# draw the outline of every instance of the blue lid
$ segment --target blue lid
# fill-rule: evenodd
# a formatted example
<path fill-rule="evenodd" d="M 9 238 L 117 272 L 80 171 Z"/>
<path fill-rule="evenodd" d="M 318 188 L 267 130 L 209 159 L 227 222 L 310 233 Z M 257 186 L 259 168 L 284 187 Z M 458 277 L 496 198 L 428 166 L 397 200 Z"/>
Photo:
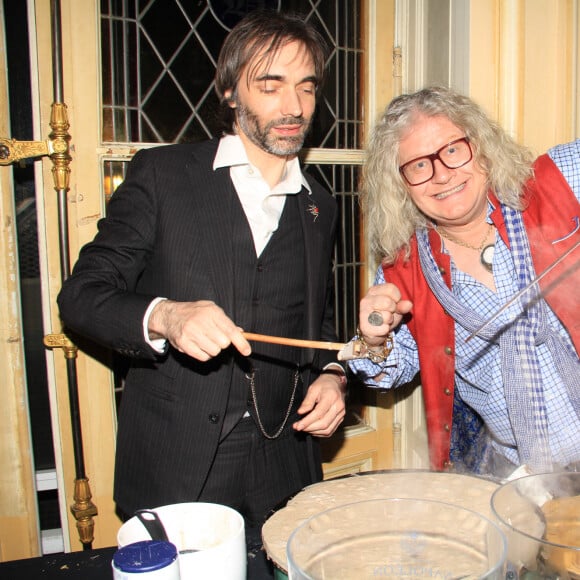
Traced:
<path fill-rule="evenodd" d="M 119 570 L 124 572 L 135 573 L 148 572 L 164 568 L 172 563 L 177 557 L 177 549 L 172 543 L 163 541 L 150 540 L 133 543 L 125 546 L 116 551 L 113 557 L 113 565 Z"/>

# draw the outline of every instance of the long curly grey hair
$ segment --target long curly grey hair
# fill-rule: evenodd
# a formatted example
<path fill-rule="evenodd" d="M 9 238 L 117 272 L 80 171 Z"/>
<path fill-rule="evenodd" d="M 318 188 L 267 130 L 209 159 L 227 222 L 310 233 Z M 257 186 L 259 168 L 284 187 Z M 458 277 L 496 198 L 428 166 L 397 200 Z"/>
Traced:
<path fill-rule="evenodd" d="M 416 229 L 429 226 L 429 220 L 416 206 L 408 194 L 406 185 L 399 171 L 399 142 L 416 120 L 417 115 L 444 116 L 464 132 L 472 147 L 474 158 L 487 175 L 488 186 L 503 204 L 521 210 L 523 185 L 533 175 L 532 164 L 533 158 L 530 151 L 517 143 L 471 99 L 451 89 L 443 87 L 428 87 L 412 94 L 404 94 L 393 99 L 378 122 L 372 129 L 366 155 L 361 193 L 361 201 L 372 250 L 379 259 L 386 263 L 393 263 L 402 248 L 409 254 L 409 243 Z"/>

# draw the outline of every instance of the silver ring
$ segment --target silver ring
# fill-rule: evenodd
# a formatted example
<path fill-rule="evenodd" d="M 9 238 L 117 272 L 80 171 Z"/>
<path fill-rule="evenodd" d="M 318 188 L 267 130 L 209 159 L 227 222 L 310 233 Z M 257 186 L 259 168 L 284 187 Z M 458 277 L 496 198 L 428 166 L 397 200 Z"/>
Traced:
<path fill-rule="evenodd" d="M 376 311 L 372 311 L 369 315 L 368 318 L 368 322 L 373 326 L 379 326 L 383 325 L 384 321 L 383 317 L 380 312 Z"/>

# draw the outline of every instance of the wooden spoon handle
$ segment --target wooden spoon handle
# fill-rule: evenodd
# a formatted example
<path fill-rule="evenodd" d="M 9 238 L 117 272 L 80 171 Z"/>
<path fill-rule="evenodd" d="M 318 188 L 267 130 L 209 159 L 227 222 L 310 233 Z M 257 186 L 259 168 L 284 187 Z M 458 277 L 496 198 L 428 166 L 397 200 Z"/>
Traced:
<path fill-rule="evenodd" d="M 257 334 L 248 332 L 244 332 L 243 334 L 246 339 L 250 341 L 264 342 L 266 343 L 307 348 L 312 348 L 328 350 L 340 350 L 345 346 L 344 343 L 339 343 L 320 341 L 306 340 Z"/>

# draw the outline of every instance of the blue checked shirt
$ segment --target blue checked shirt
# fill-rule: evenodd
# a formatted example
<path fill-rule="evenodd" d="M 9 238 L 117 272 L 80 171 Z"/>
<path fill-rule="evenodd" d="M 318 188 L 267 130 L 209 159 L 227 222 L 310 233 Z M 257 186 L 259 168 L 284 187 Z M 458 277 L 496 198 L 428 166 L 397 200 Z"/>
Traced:
<path fill-rule="evenodd" d="M 458 396 L 481 416 L 492 436 L 492 448 L 515 465 L 520 463 L 504 397 L 499 348 L 496 344 L 490 348 L 486 342 L 476 337 L 466 343 L 468 333 L 461 325 L 455 324 L 456 350 L 455 388 Z M 538 345 L 538 349 L 549 427 L 549 442 L 553 462 L 563 466 L 580 461 L 580 424 L 556 370 L 552 358 L 545 345 Z M 476 311 L 485 319 L 489 318 L 518 291 L 511 251 L 496 234 L 493 272 L 496 288 L 494 292 L 467 274 L 457 269 L 451 260 L 452 292 L 462 303 Z M 416 343 L 407 327 L 403 324 L 395 331 L 394 348 L 385 363 L 376 365 L 367 359 L 359 359 L 348 362 L 351 368 L 367 386 L 381 388 L 395 387 L 410 382 L 419 370 L 419 363 Z M 580 139 L 572 143 L 555 147 L 548 152 L 567 180 L 576 197 L 580 202 Z M 573 349 L 569 334 L 548 307 L 550 325 L 560 333 L 569 347 Z M 518 305 L 514 306 L 503 313 L 504 320 L 509 321 L 519 314 Z M 378 267 L 375 284 L 385 284 L 382 267 Z M 462 442 L 452 436 L 451 458 Z M 461 418 L 456 415 L 463 412 L 454 406 L 454 431 Z M 381 375 L 379 382 L 374 378 Z"/>

